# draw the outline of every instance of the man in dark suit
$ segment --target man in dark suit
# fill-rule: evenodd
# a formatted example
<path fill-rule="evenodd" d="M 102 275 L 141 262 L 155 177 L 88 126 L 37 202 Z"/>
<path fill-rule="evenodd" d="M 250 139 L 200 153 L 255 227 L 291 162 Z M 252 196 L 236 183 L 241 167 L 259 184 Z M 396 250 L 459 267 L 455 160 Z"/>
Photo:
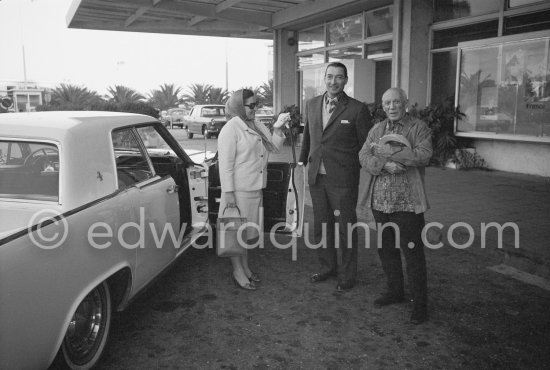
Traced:
<path fill-rule="evenodd" d="M 308 164 L 308 181 L 313 207 L 315 244 L 320 245 L 317 250 L 321 270 L 310 277 L 312 283 L 323 281 L 332 276 L 338 276 L 337 291 L 344 291 L 352 288 L 355 284 L 357 268 L 357 230 L 353 229 L 352 240 L 348 240 L 348 228 L 357 222 L 356 209 L 360 168 L 358 154 L 372 125 L 369 112 L 366 105 L 346 95 L 343 90 L 348 80 L 346 65 L 338 62 L 328 64 L 325 73 L 326 92 L 322 95 L 315 97 L 306 103 L 305 114 L 305 126 L 301 152 L 299 161 Z M 342 264 L 339 270 L 337 263 L 337 249 L 341 249 Z M 338 225 L 338 238 L 335 238 L 335 225 Z"/>

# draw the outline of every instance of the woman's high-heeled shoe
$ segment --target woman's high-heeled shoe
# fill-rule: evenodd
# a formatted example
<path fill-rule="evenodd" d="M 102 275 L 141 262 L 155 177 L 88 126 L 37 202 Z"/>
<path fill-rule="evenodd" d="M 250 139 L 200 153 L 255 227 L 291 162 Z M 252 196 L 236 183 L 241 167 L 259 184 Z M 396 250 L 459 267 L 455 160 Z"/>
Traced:
<path fill-rule="evenodd" d="M 240 288 L 246 290 L 255 290 L 257 289 L 253 282 L 249 282 L 244 285 L 241 285 L 235 277 L 233 273 L 231 273 L 231 277 L 235 285 Z"/>
<path fill-rule="evenodd" d="M 251 272 L 251 274 L 248 278 L 250 281 L 260 283 L 258 282 L 262 282 L 261 281 L 260 277 L 256 274 L 257 273 Z"/>

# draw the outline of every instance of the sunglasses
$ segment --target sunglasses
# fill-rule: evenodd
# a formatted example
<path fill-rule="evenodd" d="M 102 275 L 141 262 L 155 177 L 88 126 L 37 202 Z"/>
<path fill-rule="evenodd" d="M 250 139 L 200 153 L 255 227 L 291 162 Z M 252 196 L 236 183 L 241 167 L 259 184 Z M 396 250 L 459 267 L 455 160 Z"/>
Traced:
<path fill-rule="evenodd" d="M 259 102 L 253 102 L 253 103 L 246 105 L 248 104 L 244 104 L 245 107 L 248 107 L 253 110 L 254 109 L 259 106 Z"/>

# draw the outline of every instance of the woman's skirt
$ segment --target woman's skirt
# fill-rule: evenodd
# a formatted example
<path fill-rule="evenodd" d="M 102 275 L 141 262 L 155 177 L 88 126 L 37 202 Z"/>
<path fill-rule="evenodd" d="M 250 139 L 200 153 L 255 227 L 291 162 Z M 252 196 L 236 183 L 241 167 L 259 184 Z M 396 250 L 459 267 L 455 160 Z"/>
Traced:
<path fill-rule="evenodd" d="M 249 224 L 246 230 L 248 240 L 258 237 L 260 232 L 263 232 L 263 225 L 262 190 L 255 191 L 234 191 L 237 207 L 239 208 L 241 217 L 246 217 Z M 220 218 L 227 204 L 224 191 L 222 193 L 218 215 Z M 224 214 L 234 216 L 236 212 L 229 207 Z"/>

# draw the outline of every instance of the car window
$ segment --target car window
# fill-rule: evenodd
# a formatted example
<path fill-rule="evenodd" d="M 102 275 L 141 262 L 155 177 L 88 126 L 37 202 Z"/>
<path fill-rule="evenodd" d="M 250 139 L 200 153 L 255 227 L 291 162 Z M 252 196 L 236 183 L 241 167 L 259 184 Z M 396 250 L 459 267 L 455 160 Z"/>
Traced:
<path fill-rule="evenodd" d="M 23 141 L 0 141 L 0 198 L 23 199 L 34 200 L 55 201 L 59 201 L 59 175 L 60 167 L 59 150 L 55 144 L 47 143 Z"/>
<path fill-rule="evenodd" d="M 163 149 L 170 150 L 170 146 L 166 142 L 155 129 L 153 126 L 144 126 L 142 127 L 138 127 L 137 130 L 138 134 L 142 140 L 144 144 L 147 149 Z"/>
<path fill-rule="evenodd" d="M 154 126 L 144 126 L 137 128 L 138 134 L 141 138 L 147 148 L 147 152 L 155 169 L 155 173 L 161 177 L 172 174 L 174 168 L 174 164 L 180 164 L 184 161 L 176 155 L 174 151 L 157 130 Z"/>
<path fill-rule="evenodd" d="M 22 147 L 23 144 L 16 142 L 12 142 L 4 141 L 0 143 L 0 163 L 11 164 L 23 163 L 24 155 Z"/>
<path fill-rule="evenodd" d="M 202 109 L 202 116 L 204 117 L 208 117 L 221 116 L 225 115 L 225 109 L 221 107 L 205 107 L 203 108 Z"/>
<path fill-rule="evenodd" d="M 144 154 L 132 129 L 130 128 L 113 131 L 112 136 L 116 166 L 118 183 L 118 188 L 123 189 L 151 178 L 154 176 L 153 172 Z"/>

